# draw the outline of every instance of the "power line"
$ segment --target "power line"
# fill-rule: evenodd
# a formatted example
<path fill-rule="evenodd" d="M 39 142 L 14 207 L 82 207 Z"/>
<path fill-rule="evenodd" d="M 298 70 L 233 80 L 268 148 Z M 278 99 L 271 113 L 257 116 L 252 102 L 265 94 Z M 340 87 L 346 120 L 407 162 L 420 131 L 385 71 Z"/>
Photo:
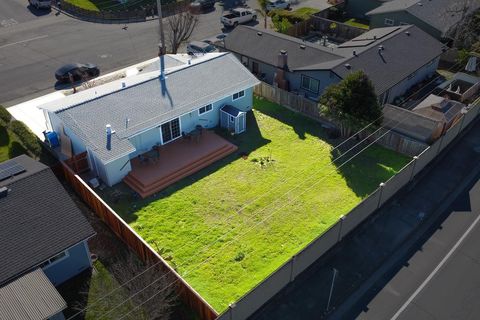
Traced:
<path fill-rule="evenodd" d="M 102 300 L 114 292 L 128 283 L 132 281 L 150 269 L 162 262 L 161 260 L 156 263 L 126 282 L 99 299 L 93 303 L 90 307 L 95 304 Z M 377 141 L 384 136 L 394 128 L 404 121 L 398 122 L 394 127 L 388 130 L 373 142 L 368 145 L 368 146 L 357 153 L 352 157 L 340 166 L 342 166 L 351 160 L 371 145 Z M 359 145 L 379 130 L 383 128 L 381 127 L 376 131 L 343 154 L 334 160 L 329 163 L 331 164 L 338 159 L 344 156 L 354 148 Z M 162 276 L 143 289 L 138 292 L 120 304 L 120 305 L 127 301 L 141 292 L 157 281 L 164 277 Z M 362 132 L 381 118 L 380 116 L 379 118 L 369 124 L 360 130 L 359 132 Z M 70 316 L 69 320 L 84 312 L 88 307 L 81 310 L 71 317 Z M 408 97 L 407 99 L 411 97 L 422 90 L 424 88 L 421 88 Z M 441 77 L 436 77 L 427 83 L 426 86 Z M 207 249 L 217 242 L 218 242 L 218 239 L 207 246 Z M 460 63 L 457 63 L 451 67 L 449 71 L 453 69 L 453 68 Z M 284 193 L 281 197 L 282 197 L 290 193 L 292 190 L 288 192 Z M 223 236 L 230 234 L 233 230 L 228 231 Z M 342 142 L 342 144 L 349 140 L 353 136 Z M 119 305 L 113 308 L 114 311 Z M 259 212 L 263 212 L 265 208 Z M 316 182 L 312 187 L 316 185 Z M 405 116 L 404 120 L 407 118 Z M 340 145 L 335 148 L 338 148 L 341 144 Z M 322 167 L 323 169 L 326 165 Z M 178 281 L 178 279 L 174 281 Z"/>

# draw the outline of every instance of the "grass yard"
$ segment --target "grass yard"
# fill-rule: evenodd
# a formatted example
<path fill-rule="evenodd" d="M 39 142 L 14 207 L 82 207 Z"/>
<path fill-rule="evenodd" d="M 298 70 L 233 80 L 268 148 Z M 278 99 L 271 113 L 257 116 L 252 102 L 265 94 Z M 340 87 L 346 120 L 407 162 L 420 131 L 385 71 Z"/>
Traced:
<path fill-rule="evenodd" d="M 132 227 L 149 243 L 218 311 L 223 311 L 228 305 L 247 292 L 334 223 L 343 214 L 347 213 L 381 183 L 397 172 L 411 159 L 394 152 L 375 146 L 370 148 L 350 163 L 339 169 L 331 163 L 333 145 L 337 145 L 341 140 L 329 141 L 319 124 L 273 103 L 256 98 L 254 102 L 254 113 L 249 115 L 246 133 L 231 139 L 239 146 L 239 152 L 224 159 L 145 200 L 135 200 L 130 196 L 112 198 L 112 193 L 132 194 L 125 185 L 105 191 L 103 196 Z"/>
<path fill-rule="evenodd" d="M 344 23 L 353 27 L 357 27 L 358 28 L 369 30 L 369 26 L 368 22 L 359 21 L 358 19 L 352 18 L 348 20 L 344 22 Z"/>
<path fill-rule="evenodd" d="M 8 129 L 0 122 L 0 162 L 2 162 L 22 154 L 27 154 L 27 151 L 19 141 L 19 139 Z"/>
<path fill-rule="evenodd" d="M 119 1 L 115 0 L 65 0 L 68 2 L 76 6 L 87 10 L 96 11 L 107 11 L 105 10 L 114 11 L 124 11 L 131 8 L 139 8 L 146 5 L 151 5 L 155 3 L 155 0 L 127 0 L 124 4 Z"/>

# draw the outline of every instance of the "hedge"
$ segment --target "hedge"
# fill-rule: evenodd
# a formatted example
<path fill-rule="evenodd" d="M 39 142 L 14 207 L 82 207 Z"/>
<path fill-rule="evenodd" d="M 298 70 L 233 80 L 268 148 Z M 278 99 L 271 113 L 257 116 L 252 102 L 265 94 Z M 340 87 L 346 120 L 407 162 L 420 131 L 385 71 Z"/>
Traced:
<path fill-rule="evenodd" d="M 10 124 L 10 129 L 14 132 L 29 151 L 36 156 L 39 156 L 42 151 L 41 145 L 36 136 L 28 129 L 23 122 L 17 120 L 13 120 Z"/>
<path fill-rule="evenodd" d="M 12 115 L 6 110 L 6 108 L 1 105 L 0 106 L 0 120 L 2 121 L 6 124 L 10 123 L 11 119 L 12 119 Z"/>

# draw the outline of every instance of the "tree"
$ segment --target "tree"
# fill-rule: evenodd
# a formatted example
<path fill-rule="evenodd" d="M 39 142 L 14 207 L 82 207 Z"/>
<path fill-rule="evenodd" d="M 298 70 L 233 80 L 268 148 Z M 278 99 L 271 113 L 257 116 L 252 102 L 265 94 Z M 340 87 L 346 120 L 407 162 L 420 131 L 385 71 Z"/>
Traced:
<path fill-rule="evenodd" d="M 167 18 L 168 29 L 167 31 L 168 41 L 171 49 L 171 53 L 176 54 L 180 46 L 188 40 L 192 34 L 199 21 L 197 16 L 190 13 L 187 6 L 180 7 L 180 12 Z"/>
<path fill-rule="evenodd" d="M 257 0 L 260 7 L 260 9 L 256 9 L 256 11 L 260 13 L 263 16 L 264 20 L 264 29 L 267 29 L 267 21 L 268 13 L 266 8 L 267 4 L 267 0 Z"/>
<path fill-rule="evenodd" d="M 363 71 L 357 71 L 350 74 L 340 82 L 327 87 L 320 99 L 322 113 L 332 118 L 337 121 L 343 136 L 349 136 L 353 130 L 358 130 L 374 120 L 377 124 L 381 122 L 382 112 L 375 91 L 374 86 Z"/>
<path fill-rule="evenodd" d="M 453 40 L 453 46 L 460 49 L 469 49 L 471 45 L 479 40 L 480 30 L 480 9 L 473 13 L 474 2 L 479 0 L 460 0 L 453 2 L 451 7 L 446 10 L 441 18 L 447 19 L 450 16 L 459 16 L 459 20 L 457 24 L 448 30 L 445 35 Z"/>

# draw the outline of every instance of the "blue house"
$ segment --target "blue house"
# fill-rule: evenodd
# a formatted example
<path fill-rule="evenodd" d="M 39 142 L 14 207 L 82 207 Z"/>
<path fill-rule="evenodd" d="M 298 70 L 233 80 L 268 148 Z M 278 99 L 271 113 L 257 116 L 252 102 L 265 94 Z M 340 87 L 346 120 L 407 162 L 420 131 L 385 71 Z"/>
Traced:
<path fill-rule="evenodd" d="M 6 259 L 5 263 L 0 264 L 0 292 L 10 292 L 14 290 L 19 290 L 18 295 L 33 299 L 32 304 L 35 297 L 32 292 L 22 291 L 27 284 L 32 284 L 31 288 L 39 291 L 40 296 L 45 295 L 46 302 L 50 297 L 54 305 L 51 309 L 47 306 L 45 310 L 54 310 L 62 305 L 53 287 L 64 282 L 85 270 L 91 267 L 91 263 L 87 240 L 96 234 L 61 184 L 50 169 L 44 165 L 22 154 L 22 156 L 0 163 L 0 218 L 2 222 L 0 226 L 0 254 Z M 45 319 L 54 316 L 40 313 L 24 319 Z M 17 306 L 21 310 L 22 301 L 11 300 L 12 304 Z M 17 318 L 23 318 L 20 313 Z M 48 291 L 52 295 L 46 295 Z"/>
<path fill-rule="evenodd" d="M 443 44 L 415 26 L 403 26 L 373 29 L 349 41 L 334 46 L 326 47 L 272 31 L 245 26 L 239 26 L 225 38 L 225 50 L 233 52 L 250 71 L 263 81 L 285 90 L 293 92 L 313 100 L 318 100 L 327 86 L 340 82 L 349 73 L 360 70 L 364 71 L 373 83 L 381 104 L 393 102 L 395 98 L 405 93 L 409 88 L 434 74 L 437 68 L 443 49 Z"/>
<path fill-rule="evenodd" d="M 167 56 L 164 81 L 160 76 L 158 70 L 102 85 L 68 97 L 41 107 L 44 111 L 50 129 L 59 135 L 63 150 L 71 148 L 73 156 L 86 152 L 90 170 L 107 185 L 111 186 L 121 181 L 134 169 L 136 160 L 140 171 L 142 164 L 157 161 L 161 152 L 162 160 L 173 155 L 166 155 L 171 148 L 172 153 L 179 151 L 168 145 L 187 140 L 198 140 L 198 136 L 210 129 L 220 125 L 221 108 L 227 105 L 238 110 L 241 115 L 251 110 L 253 102 L 253 87 L 259 82 L 232 54 L 218 53 L 195 58 L 182 56 Z M 231 122 L 245 123 L 243 117 L 230 117 Z M 173 160 L 163 166 L 172 167 Z M 193 149 L 196 144 L 192 143 L 188 148 Z"/>

